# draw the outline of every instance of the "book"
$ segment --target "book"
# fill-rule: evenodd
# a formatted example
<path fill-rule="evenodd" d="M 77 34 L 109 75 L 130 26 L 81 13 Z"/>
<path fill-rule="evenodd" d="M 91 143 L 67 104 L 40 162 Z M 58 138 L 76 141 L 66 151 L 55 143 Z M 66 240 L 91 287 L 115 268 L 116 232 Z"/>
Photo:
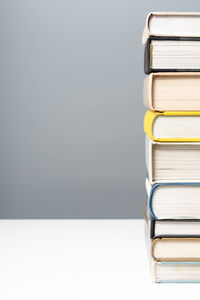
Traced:
<path fill-rule="evenodd" d="M 148 209 L 150 214 L 154 219 L 165 220 L 180 219 L 185 220 L 189 219 L 200 220 L 200 183 L 183 183 L 179 182 L 173 183 L 168 183 L 150 184 L 148 177 L 146 180 L 146 190 L 148 198 Z M 189 228 L 185 229 L 185 234 L 192 233 L 189 226 L 195 230 L 194 225 L 198 226 L 197 230 L 200 234 L 200 224 L 196 223 L 190 224 L 184 224 Z M 180 222 L 177 226 L 180 226 Z"/>
<path fill-rule="evenodd" d="M 144 104 L 148 109 L 158 111 L 200 111 L 200 72 L 182 72 L 184 73 L 174 72 L 171 73 L 167 72 L 160 73 L 152 73 L 147 76 L 144 81 L 143 96 L 144 94 Z"/>
<path fill-rule="evenodd" d="M 148 173 L 148 176 L 150 183 L 175 182 L 187 182 L 191 183 L 200 182 L 200 143 L 168 142 L 155 142 L 150 139 L 146 136 L 146 141 L 145 145 L 146 153 L 146 165 Z"/>
<path fill-rule="evenodd" d="M 152 258 L 151 261 L 152 282 L 163 283 L 200 283 L 200 262 L 183 261 L 171 262 L 155 262 Z"/>
<path fill-rule="evenodd" d="M 144 71 L 147 75 L 152 72 L 200 72 L 200 37 L 167 37 L 159 36 L 157 37 L 149 37 L 147 41 L 145 46 L 144 59 Z"/>
<path fill-rule="evenodd" d="M 158 261 L 200 261 L 200 237 L 182 237 L 176 236 L 178 237 L 168 237 L 156 238 L 151 240 L 151 253 L 153 260 Z"/>
<path fill-rule="evenodd" d="M 200 25 L 200 12 L 152 12 L 148 14 L 146 19 L 145 26 L 142 39 L 144 45 L 149 36 L 167 36 L 200 37 L 200 30 L 199 32 Z"/>
<path fill-rule="evenodd" d="M 149 236 L 153 239 L 157 237 L 163 237 L 161 236 L 170 237 L 177 237 L 175 236 L 184 237 L 200 237 L 200 221 L 187 219 L 188 220 L 159 220 L 151 219 L 150 224 L 151 236 Z"/>
<path fill-rule="evenodd" d="M 200 142 L 200 112 L 157 112 L 148 110 L 145 115 L 144 120 L 144 130 L 147 135 L 154 141 L 163 142 Z"/>

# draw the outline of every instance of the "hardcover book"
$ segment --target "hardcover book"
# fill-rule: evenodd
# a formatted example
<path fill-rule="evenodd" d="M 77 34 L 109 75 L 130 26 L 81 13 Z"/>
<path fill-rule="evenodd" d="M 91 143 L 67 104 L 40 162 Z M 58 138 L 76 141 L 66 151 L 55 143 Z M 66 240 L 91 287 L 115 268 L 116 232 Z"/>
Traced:
<path fill-rule="evenodd" d="M 143 34 L 142 41 L 144 45 L 149 36 L 166 36 L 199 37 L 200 33 L 199 29 L 200 27 L 200 12 L 152 12 L 148 14 L 146 19 L 145 28 Z"/>
<path fill-rule="evenodd" d="M 157 262 L 152 259 L 150 259 L 151 270 L 152 276 L 152 280 L 153 282 L 162 283 L 200 283 L 200 262 L 184 261 L 179 261 L 169 262 L 165 261 L 161 262 Z"/>
<path fill-rule="evenodd" d="M 156 238 L 151 240 L 151 255 L 153 260 L 158 261 L 200 261 L 200 237 L 182 237 L 179 236 L 175 237 L 162 237 Z"/>
<path fill-rule="evenodd" d="M 144 83 L 143 93 L 144 97 L 144 104 L 148 109 L 158 111 L 200 111 L 200 72 L 185 72 L 181 73 L 175 72 L 162 72 L 160 73 L 152 73 L 145 78 Z"/>
<path fill-rule="evenodd" d="M 155 37 L 149 37 L 147 41 L 145 46 L 144 57 L 144 71 L 147 75 L 152 72 L 200 72 L 200 37 L 171 37 L 157 36 Z"/>
<path fill-rule="evenodd" d="M 163 220 L 180 219 L 184 220 L 189 219 L 200 220 L 200 183 L 183 183 L 179 182 L 173 183 L 168 183 L 150 184 L 148 177 L 146 180 L 146 190 L 148 198 L 148 209 L 151 216 L 155 219 Z M 198 224 L 199 223 L 187 224 L 188 229 L 187 234 L 191 233 L 191 229 L 189 229 L 189 226 L 195 230 L 194 225 L 198 225 L 197 229 L 200 234 L 200 228 Z"/>
<path fill-rule="evenodd" d="M 186 182 L 191 183 L 200 182 L 200 143 L 169 142 L 155 142 L 150 139 L 146 136 L 146 142 L 145 146 L 146 150 L 146 165 L 148 173 L 148 177 L 151 184 L 156 183 Z"/>
<path fill-rule="evenodd" d="M 157 112 L 148 110 L 145 115 L 144 120 L 144 129 L 145 133 L 149 136 L 151 140 L 161 142 L 200 142 L 200 112 Z"/>

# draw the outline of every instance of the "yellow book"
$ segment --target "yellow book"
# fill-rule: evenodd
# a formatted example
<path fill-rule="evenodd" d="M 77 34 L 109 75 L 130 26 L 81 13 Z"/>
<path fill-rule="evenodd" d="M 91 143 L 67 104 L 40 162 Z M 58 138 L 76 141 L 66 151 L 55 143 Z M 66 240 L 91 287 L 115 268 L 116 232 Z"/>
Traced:
<path fill-rule="evenodd" d="M 200 142 L 200 111 L 196 112 L 174 111 L 175 112 L 157 112 L 148 110 L 145 115 L 144 120 L 144 130 L 148 137 L 149 136 L 152 141 L 159 142 Z"/>

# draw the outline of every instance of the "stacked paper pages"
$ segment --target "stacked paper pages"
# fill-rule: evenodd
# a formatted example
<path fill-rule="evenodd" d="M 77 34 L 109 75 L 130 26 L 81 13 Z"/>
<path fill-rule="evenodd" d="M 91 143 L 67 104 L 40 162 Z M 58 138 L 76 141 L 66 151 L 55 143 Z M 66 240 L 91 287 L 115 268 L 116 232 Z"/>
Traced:
<path fill-rule="evenodd" d="M 144 207 L 144 212 L 146 223 L 146 237 L 152 273 L 153 281 L 158 282 L 200 282 L 200 13 L 150 13 L 147 18 L 143 38 L 145 48 L 144 69 L 147 75 L 144 81 L 144 104 L 148 110 L 144 119 L 144 130 L 146 134 L 146 165 L 148 173 L 146 180 L 147 200 Z"/>

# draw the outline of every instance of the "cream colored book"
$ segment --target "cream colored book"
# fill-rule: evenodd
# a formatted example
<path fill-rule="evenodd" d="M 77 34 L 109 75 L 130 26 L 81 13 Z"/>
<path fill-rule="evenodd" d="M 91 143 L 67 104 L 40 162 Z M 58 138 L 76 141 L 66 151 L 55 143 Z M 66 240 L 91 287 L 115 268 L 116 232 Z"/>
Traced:
<path fill-rule="evenodd" d="M 174 238 L 168 237 L 166 237 L 161 238 L 156 238 L 151 241 L 151 253 L 153 260 L 158 261 L 200 261 L 200 238 L 194 237 L 176 237 L 178 238 L 172 237 Z"/>
<path fill-rule="evenodd" d="M 152 12 L 148 14 L 146 19 L 145 28 L 143 34 L 142 41 L 144 45 L 149 36 L 166 36 L 189 37 L 200 37 L 200 12 Z"/>
<path fill-rule="evenodd" d="M 147 108 L 151 110 L 161 111 L 200 111 L 200 72 L 182 72 L 184 73 L 174 72 L 171 73 L 167 72 L 159 73 L 152 73 L 145 78 L 144 83 L 143 94 L 144 100 L 144 104 Z"/>
<path fill-rule="evenodd" d="M 173 39 L 167 37 L 164 39 L 160 37 L 154 37 L 156 38 L 151 37 L 149 40 L 150 46 L 149 57 L 150 55 L 150 68 L 149 72 L 155 72 L 159 71 L 166 72 L 172 71 L 171 72 L 196 71 L 200 72 L 200 38 L 185 38 L 177 38 L 173 37 Z M 148 73 L 148 70 L 145 71 Z"/>
<path fill-rule="evenodd" d="M 179 182 L 200 182 L 200 142 L 193 143 L 177 142 L 154 142 L 146 136 L 145 153 L 146 151 L 146 165 L 149 179 L 150 183 Z"/>

